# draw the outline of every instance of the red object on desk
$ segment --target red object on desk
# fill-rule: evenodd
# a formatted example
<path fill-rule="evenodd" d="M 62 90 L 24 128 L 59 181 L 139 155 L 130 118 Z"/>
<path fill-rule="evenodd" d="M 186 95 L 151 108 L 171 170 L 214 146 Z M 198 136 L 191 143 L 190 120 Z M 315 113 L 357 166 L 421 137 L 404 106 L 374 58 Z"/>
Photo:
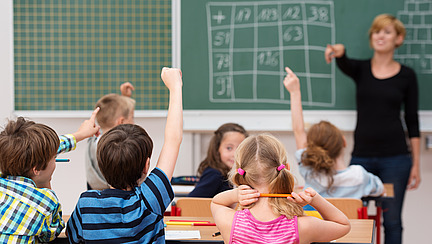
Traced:
<path fill-rule="evenodd" d="M 169 220 L 169 222 L 196 222 L 198 221 L 192 220 L 182 220 L 176 219 L 174 220 Z M 210 221 L 200 221 L 198 222 L 203 222 L 210 223 Z"/>
<path fill-rule="evenodd" d="M 171 211 L 169 215 L 170 216 L 180 216 L 181 214 L 181 208 L 177 207 L 176 206 L 175 202 L 174 201 L 171 205 Z"/>
<path fill-rule="evenodd" d="M 216 226 L 216 224 L 214 223 L 192 223 L 192 226 Z"/>

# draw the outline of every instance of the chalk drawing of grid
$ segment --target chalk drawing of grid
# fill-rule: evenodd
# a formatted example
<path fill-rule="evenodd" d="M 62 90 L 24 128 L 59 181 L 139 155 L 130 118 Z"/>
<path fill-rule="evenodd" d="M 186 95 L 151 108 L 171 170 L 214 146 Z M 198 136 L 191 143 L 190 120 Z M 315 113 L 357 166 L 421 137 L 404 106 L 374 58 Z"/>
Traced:
<path fill-rule="evenodd" d="M 327 107 L 335 107 L 335 64 L 321 66 L 318 70 L 311 66 L 318 62 L 324 62 L 324 53 L 326 44 L 334 43 L 335 37 L 334 14 L 333 1 L 267 1 L 265 2 L 209 2 L 206 7 L 207 17 L 209 61 L 209 100 L 213 103 L 264 103 L 289 104 L 289 96 L 284 87 L 282 81 L 285 75 L 284 66 L 296 59 L 300 59 L 304 67 L 294 71 L 302 82 L 303 105 Z M 309 38 L 309 33 L 318 32 L 323 33 L 324 38 Z M 314 100 L 318 91 L 326 96 L 325 100 Z M 314 88 L 314 84 L 319 84 L 319 88 Z"/>
<path fill-rule="evenodd" d="M 404 23 L 406 30 L 406 35 L 404 43 L 401 47 L 398 48 L 395 54 L 395 59 L 402 63 L 415 68 L 417 72 L 425 74 L 432 74 L 432 2 L 429 0 L 406 0 L 404 4 L 404 10 L 398 11 L 396 16 Z"/>

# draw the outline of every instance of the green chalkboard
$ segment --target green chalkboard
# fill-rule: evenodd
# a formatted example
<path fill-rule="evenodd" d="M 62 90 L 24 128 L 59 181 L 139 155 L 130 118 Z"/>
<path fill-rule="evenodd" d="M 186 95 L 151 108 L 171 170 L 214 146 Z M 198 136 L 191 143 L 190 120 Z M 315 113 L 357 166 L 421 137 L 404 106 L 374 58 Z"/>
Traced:
<path fill-rule="evenodd" d="M 334 62 L 329 65 L 324 62 L 324 51 L 327 44 L 342 43 L 346 46 L 348 55 L 353 58 L 365 59 L 371 57 L 372 52 L 368 44 L 368 29 L 374 17 L 382 13 L 393 14 L 403 21 L 407 29 L 405 44 L 394 54 L 397 60 L 415 69 L 417 73 L 420 89 L 420 110 L 432 110 L 432 98 L 429 94 L 432 89 L 432 32 L 432 2 L 427 0 L 372 0 L 350 1 L 343 0 L 285 1 L 271 1 L 181 0 L 181 65 L 184 75 L 185 109 L 211 110 L 226 109 L 288 109 L 289 97 L 282 84 L 284 75 L 283 66 L 289 66 L 294 70 L 301 80 L 304 109 L 317 110 L 355 110 L 355 87 L 353 82 L 339 71 Z"/>
<path fill-rule="evenodd" d="M 90 110 L 101 96 L 110 93 L 119 93 L 120 84 L 127 81 L 135 86 L 133 97 L 136 101 L 136 110 L 165 110 L 168 104 L 168 92 L 160 78 L 160 71 L 163 66 L 171 66 L 172 62 L 171 0 L 13 0 L 14 20 L 14 66 L 15 110 Z"/>

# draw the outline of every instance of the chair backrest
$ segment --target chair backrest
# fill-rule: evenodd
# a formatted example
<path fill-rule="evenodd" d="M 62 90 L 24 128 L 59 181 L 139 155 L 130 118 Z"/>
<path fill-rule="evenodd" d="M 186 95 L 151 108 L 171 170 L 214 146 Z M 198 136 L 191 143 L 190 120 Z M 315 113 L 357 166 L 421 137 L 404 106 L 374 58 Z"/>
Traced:
<path fill-rule="evenodd" d="M 201 217 L 212 217 L 211 209 L 210 208 L 210 204 L 212 200 L 212 198 L 201 198 L 189 197 L 185 197 L 183 198 L 179 198 L 176 202 L 176 207 L 181 209 L 181 212 L 180 216 Z"/>
<path fill-rule="evenodd" d="M 360 199 L 350 198 L 326 198 L 327 202 L 328 201 L 336 207 L 345 214 L 348 218 L 349 219 L 356 219 L 363 218 L 361 212 L 365 210 L 362 202 Z"/>

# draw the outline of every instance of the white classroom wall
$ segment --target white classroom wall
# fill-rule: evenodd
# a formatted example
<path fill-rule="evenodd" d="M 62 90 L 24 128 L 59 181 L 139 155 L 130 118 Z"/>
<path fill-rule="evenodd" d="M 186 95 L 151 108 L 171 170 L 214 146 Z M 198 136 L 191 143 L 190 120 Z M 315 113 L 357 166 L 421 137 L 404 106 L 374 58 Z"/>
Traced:
<path fill-rule="evenodd" d="M 195 111 L 185 113 L 185 131 L 177 165 L 174 176 L 194 174 L 200 161 L 204 157 L 211 133 L 219 125 L 226 122 L 237 122 L 243 125 L 252 133 L 260 132 L 264 128 L 269 129 L 269 122 L 273 125 L 270 132 L 276 135 L 286 146 L 288 153 L 292 155 L 295 150 L 293 134 L 289 131 L 289 112 L 269 112 L 262 118 L 257 118 L 254 114 L 238 112 L 209 114 Z M 13 118 L 17 115 L 23 115 L 41 123 L 45 123 L 55 129 L 60 134 L 74 132 L 85 118 L 89 116 L 91 111 L 63 113 L 13 113 L 13 61 L 12 0 L 2 0 L 0 4 L 0 67 L 1 80 L 0 99 L 0 124 L 4 126 L 7 118 Z M 432 183 L 432 149 L 427 150 L 425 146 L 425 139 L 427 135 L 432 136 L 432 125 L 430 112 L 421 112 L 421 119 L 422 137 L 421 144 L 421 162 L 422 184 L 418 190 L 408 192 L 403 213 L 405 230 L 404 243 L 424 243 L 430 239 L 428 234 L 430 218 L 432 220 L 432 212 L 427 207 L 432 198 L 431 191 L 429 187 Z M 86 141 L 78 143 L 78 149 L 62 156 L 72 159 L 70 163 L 59 163 L 53 177 L 53 188 L 62 203 L 64 214 L 70 214 L 73 210 L 80 193 L 86 189 L 84 162 L 84 156 Z M 154 140 L 154 150 L 150 166 L 154 167 L 162 145 L 165 122 L 165 113 L 152 114 L 138 111 L 136 115 L 136 123 L 144 127 Z M 332 117 L 342 116 L 342 124 L 335 123 L 343 129 L 348 142 L 346 156 L 347 162 L 352 145 L 352 132 L 355 122 L 353 112 L 335 112 Z M 317 113 L 305 116 L 305 120 L 312 123 L 326 115 L 321 113 Z M 298 175 L 297 168 L 294 164 L 293 171 L 299 178 L 299 183 L 303 182 Z"/>

